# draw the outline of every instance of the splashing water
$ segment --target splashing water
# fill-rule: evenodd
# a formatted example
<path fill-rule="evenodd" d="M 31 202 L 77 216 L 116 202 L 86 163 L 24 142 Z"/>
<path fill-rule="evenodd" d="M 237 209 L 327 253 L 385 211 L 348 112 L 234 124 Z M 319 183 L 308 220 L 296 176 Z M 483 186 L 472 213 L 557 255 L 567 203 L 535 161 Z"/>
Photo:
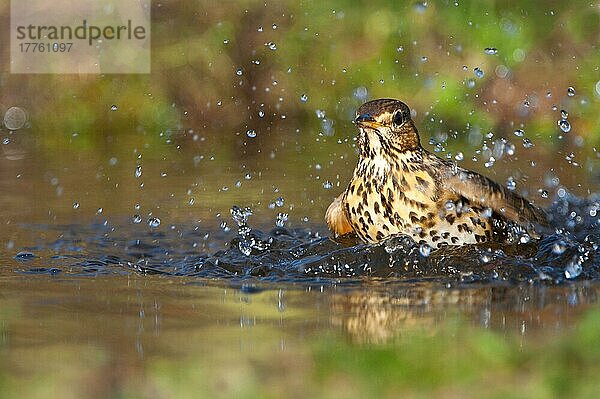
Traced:
<path fill-rule="evenodd" d="M 244 256 L 250 256 L 254 251 L 259 253 L 268 250 L 273 240 L 271 239 L 262 240 L 252 233 L 252 229 L 247 225 L 248 219 L 253 213 L 249 207 L 241 208 L 235 205 L 230 210 L 231 216 L 238 226 L 238 233 L 237 242 L 237 247 Z"/>
<path fill-rule="evenodd" d="M 309 282 L 316 278 L 362 278 L 370 276 L 410 282 L 424 281 L 437 282 L 443 285 L 510 282 L 555 283 L 585 279 L 600 280 L 600 195 L 593 195 L 586 199 L 576 197 L 563 190 L 547 211 L 553 229 L 536 241 L 524 234 L 516 239 L 520 244 L 487 243 L 457 247 L 449 246 L 434 250 L 428 246 L 416 244 L 409 236 L 393 236 L 378 244 L 372 245 L 361 243 L 351 236 L 335 240 L 319 235 L 320 228 L 285 228 L 289 215 L 281 212 L 276 215 L 276 227 L 267 233 L 250 227 L 248 222 L 253 213 L 251 208 L 231 207 L 231 216 L 238 230 L 234 237 L 224 220 L 221 231 L 201 231 L 196 228 L 158 229 L 140 229 L 137 214 L 133 223 L 117 228 L 105 224 L 89 227 L 73 228 L 53 227 L 61 230 L 61 238 L 47 245 L 58 255 L 48 259 L 47 265 L 65 273 L 86 274 L 135 272 L 141 273 L 194 276 L 212 278 L 255 278 L 299 282 Z M 35 253 L 19 258 L 23 265 L 36 262 L 39 257 Z M 224 240 L 227 244 L 227 249 L 218 249 Z M 445 206 L 454 208 L 458 205 L 450 202 Z M 15 252 L 26 250 L 15 248 Z"/>

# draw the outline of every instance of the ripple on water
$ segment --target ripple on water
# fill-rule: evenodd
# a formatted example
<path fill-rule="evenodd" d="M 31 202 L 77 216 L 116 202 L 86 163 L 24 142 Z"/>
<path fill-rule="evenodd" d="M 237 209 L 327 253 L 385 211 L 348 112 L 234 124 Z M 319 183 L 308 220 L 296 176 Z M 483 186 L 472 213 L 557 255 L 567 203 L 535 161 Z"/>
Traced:
<path fill-rule="evenodd" d="M 248 220 L 253 212 L 248 208 L 233 207 L 231 213 L 238 230 L 237 234 L 233 230 L 210 232 L 193 229 L 149 229 L 142 224 L 127 223 L 117 229 L 103 224 L 91 226 L 63 226 L 45 227 L 60 230 L 62 238 L 47 245 L 55 255 L 44 261 L 43 268 L 35 262 L 41 249 L 34 253 L 18 252 L 16 256 L 24 272 L 56 274 L 60 272 L 83 275 L 137 273 L 229 279 L 252 278 L 290 282 L 308 282 L 316 279 L 377 277 L 412 282 L 419 281 L 438 282 L 445 285 L 458 283 L 539 282 L 561 283 L 568 280 L 599 279 L 599 254 L 600 232 L 598 226 L 600 194 L 584 199 L 563 193 L 548 210 L 554 232 L 539 239 L 516 245 L 493 243 L 455 247 L 446 247 L 436 250 L 418 245 L 408 236 L 396 236 L 376 245 L 362 244 L 352 237 L 343 237 L 335 241 L 319 234 L 319 230 L 286 228 L 280 223 L 273 229 L 267 232 L 252 228 Z"/>

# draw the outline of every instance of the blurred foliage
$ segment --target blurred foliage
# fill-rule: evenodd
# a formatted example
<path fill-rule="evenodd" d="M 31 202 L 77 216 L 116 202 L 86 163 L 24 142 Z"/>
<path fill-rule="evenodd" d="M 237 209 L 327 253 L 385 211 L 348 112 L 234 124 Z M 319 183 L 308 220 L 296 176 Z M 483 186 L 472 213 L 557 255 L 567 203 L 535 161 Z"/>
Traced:
<path fill-rule="evenodd" d="M 49 149 L 66 144 L 74 131 L 81 135 L 81 142 L 93 148 L 108 134 L 146 134 L 151 142 L 163 131 L 205 130 L 223 143 L 237 143 L 236 134 L 251 128 L 268 133 L 273 124 L 285 122 L 290 134 L 307 123 L 318 129 L 315 111 L 321 108 L 332 121 L 349 121 L 356 107 L 368 97 L 395 97 L 403 99 L 416 110 L 424 131 L 462 132 L 474 126 L 506 134 L 514 125 L 529 124 L 548 137 L 557 131 L 558 111 L 551 110 L 552 105 L 568 109 L 577 134 L 587 136 L 598 130 L 600 94 L 596 88 L 600 58 L 600 12 L 597 6 L 584 1 L 564 2 L 433 1 L 421 3 L 379 1 L 269 2 L 251 0 L 238 2 L 161 1 L 152 3 L 152 73 L 148 75 L 10 75 L 6 69 L 0 75 L 0 103 L 5 108 L 16 104 L 29 110 L 33 126 L 44 133 L 43 145 Z M 567 86 L 576 87 L 577 95 L 571 99 L 566 96 Z M 1 20 L 8 20 L 9 7 L 0 7 Z M 484 48 L 497 48 L 497 55 L 485 55 Z M 483 78 L 476 78 L 473 71 L 476 66 L 484 72 Z M 3 47 L 4 59 L 9 59 L 8 47 Z M 303 94 L 309 98 L 306 103 L 299 100 Z M 118 111 L 110 112 L 112 105 L 118 105 Z"/>

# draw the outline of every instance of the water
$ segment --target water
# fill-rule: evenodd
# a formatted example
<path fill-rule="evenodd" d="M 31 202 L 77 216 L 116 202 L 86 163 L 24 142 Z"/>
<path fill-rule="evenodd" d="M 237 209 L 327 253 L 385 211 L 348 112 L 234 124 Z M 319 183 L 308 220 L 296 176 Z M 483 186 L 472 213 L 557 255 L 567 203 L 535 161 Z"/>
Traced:
<path fill-rule="evenodd" d="M 599 225 L 598 203 L 600 196 L 583 199 L 567 194 L 556 200 L 548 210 L 554 232 L 540 239 L 513 245 L 489 244 L 445 248 L 435 251 L 427 246 L 418 246 L 410 237 L 393 237 L 377 245 L 367 245 L 348 239 L 337 241 L 325 236 L 319 228 L 285 228 L 289 214 L 280 212 L 276 214 L 275 228 L 265 231 L 252 227 L 251 208 L 232 207 L 231 216 L 239 231 L 227 229 L 223 232 L 208 231 L 184 224 L 160 230 L 161 220 L 153 216 L 148 219 L 149 230 L 139 228 L 132 224 L 115 225 L 107 222 L 92 225 L 44 226 L 30 226 L 26 229 L 45 231 L 49 237 L 53 231 L 59 238 L 38 244 L 35 248 L 15 255 L 20 273 L 39 274 L 58 273 L 75 276 L 150 274 L 259 281 L 310 284 L 316 279 L 323 279 L 323 284 L 336 284 L 363 278 L 385 278 L 389 283 L 420 282 L 439 287 L 476 284 L 526 283 L 531 284 L 562 284 L 569 280 L 596 280 L 600 278 Z M 225 242 L 225 249 L 212 250 Z"/>

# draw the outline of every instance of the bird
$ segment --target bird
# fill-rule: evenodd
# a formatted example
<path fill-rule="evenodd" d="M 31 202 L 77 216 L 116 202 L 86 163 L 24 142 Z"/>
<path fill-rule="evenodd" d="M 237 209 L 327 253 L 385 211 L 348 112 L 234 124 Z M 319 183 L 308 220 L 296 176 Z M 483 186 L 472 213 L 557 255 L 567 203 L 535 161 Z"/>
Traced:
<path fill-rule="evenodd" d="M 476 172 L 459 167 L 456 162 L 440 158 L 422 147 L 417 129 L 411 117 L 411 109 L 400 100 L 386 98 L 368 101 L 358 108 L 354 122 L 358 128 L 358 162 L 348 186 L 329 206 L 324 217 L 335 238 L 355 234 L 362 242 L 375 244 L 395 235 L 408 235 L 417 243 L 435 249 L 448 245 L 454 246 L 490 242 L 512 243 L 527 242 L 540 237 L 539 232 L 548 226 L 548 218 L 545 211 L 511 190 Z"/>

